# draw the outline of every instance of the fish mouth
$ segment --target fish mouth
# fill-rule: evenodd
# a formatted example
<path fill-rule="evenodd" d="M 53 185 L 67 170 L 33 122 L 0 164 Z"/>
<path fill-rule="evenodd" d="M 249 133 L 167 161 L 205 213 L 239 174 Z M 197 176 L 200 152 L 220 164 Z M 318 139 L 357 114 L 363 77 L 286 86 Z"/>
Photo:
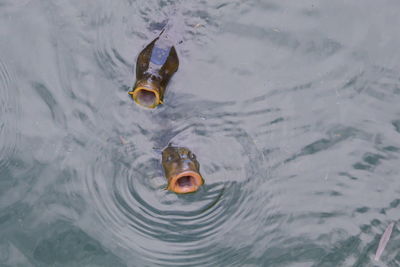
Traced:
<path fill-rule="evenodd" d="M 197 191 L 202 184 L 203 184 L 203 180 L 200 174 L 196 172 L 192 171 L 185 171 L 171 178 L 168 184 L 168 189 L 176 193 L 182 194 L 189 193 Z"/>
<path fill-rule="evenodd" d="M 136 103 L 142 106 L 149 108 L 154 108 L 160 104 L 161 103 L 159 90 L 156 88 L 141 87 L 137 87 L 131 92 L 128 93 L 132 95 L 132 97 Z"/>

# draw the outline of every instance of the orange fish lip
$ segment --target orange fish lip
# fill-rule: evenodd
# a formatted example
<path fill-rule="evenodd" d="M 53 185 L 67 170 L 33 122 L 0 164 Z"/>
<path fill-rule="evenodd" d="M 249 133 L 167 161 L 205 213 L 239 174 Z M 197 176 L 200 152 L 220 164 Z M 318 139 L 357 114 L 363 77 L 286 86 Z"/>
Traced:
<path fill-rule="evenodd" d="M 159 88 L 151 88 L 154 86 L 146 85 L 144 86 L 138 86 L 133 89 L 134 90 L 127 93 L 130 94 L 136 103 L 142 106 L 149 108 L 154 108 L 160 104 L 162 104 L 162 100 L 160 98 Z M 154 104 L 150 105 L 146 105 L 141 102 L 139 98 L 139 93 L 143 92 L 142 91 L 153 93 L 155 98 Z"/>
<path fill-rule="evenodd" d="M 183 172 L 178 174 L 169 179 L 168 188 L 168 190 L 181 194 L 190 193 L 197 191 L 199 188 L 204 182 L 202 177 L 199 173 L 192 171 L 185 171 Z"/>

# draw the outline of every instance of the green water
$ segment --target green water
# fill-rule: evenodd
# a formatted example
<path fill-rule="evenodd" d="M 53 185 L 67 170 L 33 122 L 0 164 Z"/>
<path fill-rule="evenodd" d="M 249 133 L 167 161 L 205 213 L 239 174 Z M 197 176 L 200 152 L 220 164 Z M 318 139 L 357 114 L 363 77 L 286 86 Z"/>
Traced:
<path fill-rule="evenodd" d="M 174 1 L 90 1 L 0 0 L 0 266 L 349 266 L 400 266 L 400 237 L 398 228 L 400 196 L 400 35 L 398 30 L 400 5 L 398 1 Z M 160 31 L 167 21 L 174 24 L 180 67 L 169 85 L 164 105 L 154 110 L 139 108 L 127 94 L 134 82 L 136 56 Z M 197 156 L 206 183 L 198 193 L 179 196 L 164 189 L 166 182 L 160 165 L 161 151 L 169 142 L 190 148 Z M 374 260 L 380 237 L 391 222 L 396 223 L 391 237 L 379 261 Z"/>

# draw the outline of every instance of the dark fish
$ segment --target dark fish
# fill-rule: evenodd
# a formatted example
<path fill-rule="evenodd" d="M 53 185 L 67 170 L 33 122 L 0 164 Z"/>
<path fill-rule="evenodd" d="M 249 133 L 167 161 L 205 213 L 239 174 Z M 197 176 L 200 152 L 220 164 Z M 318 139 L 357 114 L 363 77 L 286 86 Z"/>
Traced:
<path fill-rule="evenodd" d="M 162 151 L 162 164 L 164 169 L 165 175 L 168 181 L 168 185 L 167 189 L 172 191 L 176 193 L 189 193 L 197 191 L 201 185 L 203 185 L 204 181 L 199 171 L 200 167 L 195 155 L 188 149 L 184 147 L 174 147 L 170 145 Z"/>
<path fill-rule="evenodd" d="M 169 81 L 178 68 L 179 64 L 179 60 L 175 49 L 173 40 L 167 30 L 163 30 L 160 35 L 144 48 L 138 56 L 136 68 L 136 82 L 132 91 L 129 92 L 136 103 L 149 108 L 154 108 L 160 104 L 162 104 L 166 87 Z"/>

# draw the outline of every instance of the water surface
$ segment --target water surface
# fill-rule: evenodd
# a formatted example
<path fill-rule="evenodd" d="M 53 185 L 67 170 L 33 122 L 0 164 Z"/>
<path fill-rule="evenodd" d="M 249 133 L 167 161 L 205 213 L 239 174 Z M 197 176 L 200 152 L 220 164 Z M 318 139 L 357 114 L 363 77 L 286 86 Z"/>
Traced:
<path fill-rule="evenodd" d="M 400 266 L 400 238 L 397 223 L 379 262 L 373 259 L 381 236 L 388 225 L 399 221 L 400 85 L 400 36 L 398 32 L 400 5 L 398 1 L 371 1 L 335 2 L 297 1 L 293 2 L 269 1 L 78 1 L 0 0 L 0 265 L 8 266 Z M 168 20 L 174 24 L 180 68 L 171 81 L 163 106 L 154 110 L 146 110 L 135 105 L 127 93 L 133 84 L 136 56 L 159 32 Z M 164 190 L 166 183 L 160 165 L 161 151 L 169 142 L 188 147 L 197 155 L 206 184 L 198 193 L 181 196 Z"/>

